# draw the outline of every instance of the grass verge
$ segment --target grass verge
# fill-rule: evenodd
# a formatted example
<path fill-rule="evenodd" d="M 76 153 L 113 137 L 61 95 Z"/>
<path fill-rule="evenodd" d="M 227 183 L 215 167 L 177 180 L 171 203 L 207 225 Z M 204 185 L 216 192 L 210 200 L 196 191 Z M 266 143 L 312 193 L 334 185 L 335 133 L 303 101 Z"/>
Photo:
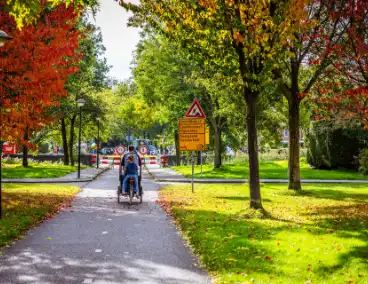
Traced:
<path fill-rule="evenodd" d="M 3 187 L 3 215 L 0 221 L 0 248 L 8 244 L 13 240 L 18 238 L 28 229 L 46 218 L 50 218 L 54 214 L 58 212 L 61 208 L 70 204 L 74 196 L 80 189 L 76 187 L 68 186 L 64 185 L 34 184 L 21 185 L 17 184 L 5 184 Z"/>
<path fill-rule="evenodd" d="M 189 185 L 167 186 L 160 193 L 160 203 L 168 213 L 174 216 L 178 225 L 200 258 L 202 263 L 218 283 L 364 283 L 368 282 L 368 186 L 360 185 L 304 185 L 303 193 L 296 193 L 286 189 L 285 185 L 262 185 L 263 203 L 266 213 L 248 209 L 249 201 L 249 188 L 245 185 L 197 185 L 193 195 Z"/>
<path fill-rule="evenodd" d="M 225 164 L 219 169 L 214 169 L 212 165 L 204 165 L 202 176 L 200 176 L 200 166 L 195 166 L 195 178 L 209 178 L 232 179 L 247 179 L 249 170 L 247 162 L 242 164 Z M 327 180 L 331 179 L 340 180 L 367 180 L 368 176 L 361 175 L 360 173 L 354 171 L 344 170 L 319 170 L 310 168 L 305 159 L 301 159 L 301 179 L 314 179 Z M 288 163 L 285 159 L 280 161 L 260 161 L 260 177 L 263 179 L 288 179 Z M 191 177 L 192 171 L 191 166 L 177 166 L 173 169 L 187 177 Z"/>
<path fill-rule="evenodd" d="M 18 164 L 5 164 L 2 170 L 3 174 L 2 175 L 3 178 L 50 178 L 61 177 L 66 175 L 77 170 L 76 166 L 66 166 L 58 164 L 44 163 L 46 164 L 38 163 L 30 164 L 30 165 L 27 169 Z"/>

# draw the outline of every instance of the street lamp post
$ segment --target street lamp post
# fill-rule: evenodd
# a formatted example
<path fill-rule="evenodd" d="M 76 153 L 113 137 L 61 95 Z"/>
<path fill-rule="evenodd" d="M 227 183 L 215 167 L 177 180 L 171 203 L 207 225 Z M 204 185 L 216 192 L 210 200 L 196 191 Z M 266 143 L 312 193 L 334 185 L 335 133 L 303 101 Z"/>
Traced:
<path fill-rule="evenodd" d="M 79 125 L 79 135 L 78 152 L 78 180 L 80 177 L 80 173 L 81 155 L 81 137 L 82 119 L 82 107 L 84 106 L 85 102 L 85 100 L 83 99 L 78 99 L 76 103 L 79 108 L 79 118 L 80 116 Z"/>
<path fill-rule="evenodd" d="M 130 145 L 131 135 L 131 129 L 132 128 L 128 127 L 128 149 Z"/>
<path fill-rule="evenodd" d="M 97 168 L 99 168 L 99 152 L 100 136 L 100 119 L 99 117 L 95 118 L 97 119 L 98 129 L 98 137 L 97 141 L 98 139 L 97 148 Z"/>
<path fill-rule="evenodd" d="M 2 217 L 2 170 L 1 166 L 2 160 L 2 149 L 3 145 L 2 140 L 2 133 L 0 132 L 0 220 Z M 7 41 L 12 39 L 14 38 L 8 35 L 8 34 L 1 30 L 0 31 L 0 47 L 4 46 Z M 2 101 L 0 101 L 0 131 L 2 130 L 2 112 L 1 114 L 2 106 Z"/>

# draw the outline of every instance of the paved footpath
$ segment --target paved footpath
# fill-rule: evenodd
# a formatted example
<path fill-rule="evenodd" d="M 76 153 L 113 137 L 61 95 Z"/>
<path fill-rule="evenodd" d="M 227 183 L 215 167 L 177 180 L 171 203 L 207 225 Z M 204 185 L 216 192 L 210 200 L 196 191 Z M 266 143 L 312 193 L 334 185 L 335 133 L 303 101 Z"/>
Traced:
<path fill-rule="evenodd" d="M 84 186 L 84 190 L 79 195 L 73 207 L 62 212 L 54 218 L 31 230 L 25 238 L 17 242 L 11 247 L 5 249 L 0 257 L 0 283 L 76 283 L 91 284 L 104 283 L 108 284 L 121 283 L 176 283 L 180 284 L 199 283 L 211 283 L 206 273 L 198 267 L 196 259 L 187 247 L 171 221 L 156 203 L 158 185 L 145 174 L 143 184 L 145 191 L 143 204 L 128 205 L 128 203 L 118 204 L 116 200 L 117 170 L 108 170 L 98 179 Z"/>

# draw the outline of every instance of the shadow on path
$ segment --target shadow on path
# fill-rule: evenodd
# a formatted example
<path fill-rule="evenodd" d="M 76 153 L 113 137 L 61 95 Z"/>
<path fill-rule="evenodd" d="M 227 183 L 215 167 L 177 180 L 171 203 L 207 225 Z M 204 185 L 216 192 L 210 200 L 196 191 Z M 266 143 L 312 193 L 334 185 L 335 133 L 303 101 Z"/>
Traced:
<path fill-rule="evenodd" d="M 0 283 L 179 283 L 210 283 L 207 274 L 199 268 L 195 257 L 185 245 L 171 221 L 156 203 L 158 185 L 145 176 L 143 186 L 145 191 L 143 204 L 118 204 L 116 198 L 117 170 L 110 170 L 104 174 L 97 180 L 86 185 L 78 197 L 72 208 L 65 210 L 53 219 L 30 231 L 26 238 L 17 242 L 10 248 L 5 249 L 0 259 Z"/>

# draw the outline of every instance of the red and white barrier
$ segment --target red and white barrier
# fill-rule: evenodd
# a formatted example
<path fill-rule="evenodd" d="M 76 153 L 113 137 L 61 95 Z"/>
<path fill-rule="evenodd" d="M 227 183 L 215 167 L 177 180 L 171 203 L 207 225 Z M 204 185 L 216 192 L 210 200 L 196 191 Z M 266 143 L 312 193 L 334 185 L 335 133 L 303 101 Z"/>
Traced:
<path fill-rule="evenodd" d="M 166 167 L 168 163 L 168 156 L 161 156 L 160 159 L 161 166 Z"/>
<path fill-rule="evenodd" d="M 148 164 L 152 164 L 150 165 L 155 164 L 157 164 L 157 160 L 156 156 L 148 156 L 150 157 L 146 157 L 145 160 L 146 160 L 145 163 Z"/>
<path fill-rule="evenodd" d="M 120 163 L 120 156 L 108 156 L 100 155 L 99 158 L 99 164 L 119 165 Z M 91 158 L 91 162 L 93 165 L 97 163 L 97 155 L 92 155 Z"/>
<path fill-rule="evenodd" d="M 99 164 L 120 165 L 121 156 L 110 156 L 100 155 L 99 158 L 100 161 Z M 141 159 L 142 165 L 154 165 L 159 164 L 156 156 L 143 156 Z M 97 162 L 97 154 L 96 156 L 95 154 L 91 156 L 91 161 L 92 165 L 95 165 Z"/>

